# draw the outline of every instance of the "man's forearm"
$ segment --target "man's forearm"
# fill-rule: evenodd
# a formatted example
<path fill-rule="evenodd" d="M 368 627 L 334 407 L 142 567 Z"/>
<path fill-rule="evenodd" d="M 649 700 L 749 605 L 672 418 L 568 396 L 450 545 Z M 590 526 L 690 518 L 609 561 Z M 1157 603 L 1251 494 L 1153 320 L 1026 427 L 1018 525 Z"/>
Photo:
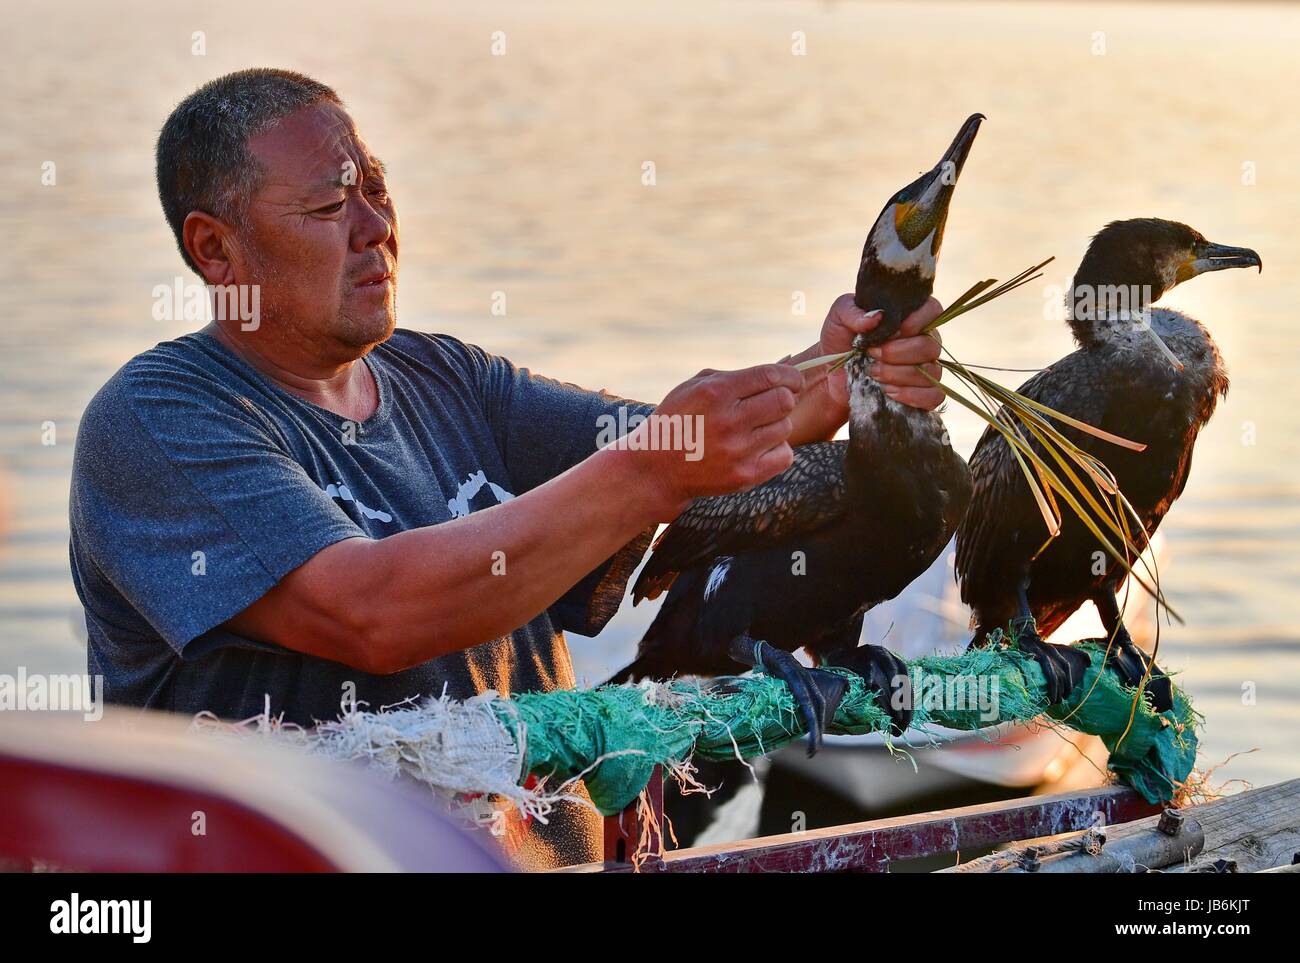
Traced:
<path fill-rule="evenodd" d="M 680 507 L 666 505 L 663 494 L 648 487 L 645 474 L 634 463 L 638 452 L 603 449 L 551 481 L 508 502 L 443 525 L 403 532 L 370 546 L 377 563 L 374 584 L 396 603 L 377 633 L 389 661 L 402 668 L 508 634 L 546 610 L 571 587 L 648 527 Z"/>
<path fill-rule="evenodd" d="M 226 624 L 233 632 L 374 673 L 390 673 L 509 634 L 540 614 L 589 573 L 651 525 L 675 518 L 693 498 L 735 491 L 759 484 L 788 467 L 793 456 L 786 439 L 802 378 L 789 366 L 763 365 L 731 372 L 703 372 L 673 389 L 656 408 L 657 417 L 698 419 L 704 429 L 699 458 L 655 444 L 649 421 L 632 430 L 628 445 L 607 446 L 567 471 L 517 498 L 456 520 L 398 533 L 383 539 L 351 538 L 322 549 Z"/>
<path fill-rule="evenodd" d="M 292 573 L 229 625 L 240 632 L 377 673 L 393 672 L 506 635 L 541 614 L 575 584 L 647 528 L 681 510 L 636 460 L 639 452 L 603 449 L 549 482 L 507 502 L 443 524 L 400 532 L 385 539 L 348 539 L 320 552 L 312 564 Z"/>

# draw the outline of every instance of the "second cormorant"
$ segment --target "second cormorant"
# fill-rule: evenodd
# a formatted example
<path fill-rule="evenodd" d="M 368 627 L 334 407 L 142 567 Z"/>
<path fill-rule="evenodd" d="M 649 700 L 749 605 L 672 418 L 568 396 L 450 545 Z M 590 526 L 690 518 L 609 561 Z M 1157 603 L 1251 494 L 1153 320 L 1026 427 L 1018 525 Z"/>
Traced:
<path fill-rule="evenodd" d="M 1151 306 L 1173 286 L 1206 272 L 1263 265 L 1256 251 L 1213 243 L 1185 224 L 1151 217 L 1113 222 L 1094 237 L 1074 277 L 1065 308 L 1078 349 L 1033 377 L 1018 389 L 1022 395 L 1083 422 L 1147 446 L 1140 452 L 1116 446 L 1064 424 L 1061 433 L 1106 464 L 1143 524 L 1132 536 L 1142 548 L 1185 487 L 1197 437 L 1229 386 L 1219 350 L 1204 325 L 1180 312 Z M 1020 468 L 1003 436 L 989 428 L 970 459 L 974 491 L 968 512 L 958 531 L 956 563 L 964 601 L 972 606 L 976 628 L 973 644 L 984 644 L 990 630 L 1012 626 L 1019 643 L 1045 669 L 1052 703 L 1070 694 L 1090 662 L 1082 652 L 1041 641 L 1086 601 L 1094 601 L 1112 643 L 1110 664 L 1131 687 L 1141 682 L 1149 663 L 1123 626 L 1116 596 L 1126 574 L 1076 516 L 1066 514 L 1058 536 L 1047 543 L 1042 517 Z M 1159 711 L 1171 707 L 1172 684 L 1155 669 L 1146 693 Z"/>

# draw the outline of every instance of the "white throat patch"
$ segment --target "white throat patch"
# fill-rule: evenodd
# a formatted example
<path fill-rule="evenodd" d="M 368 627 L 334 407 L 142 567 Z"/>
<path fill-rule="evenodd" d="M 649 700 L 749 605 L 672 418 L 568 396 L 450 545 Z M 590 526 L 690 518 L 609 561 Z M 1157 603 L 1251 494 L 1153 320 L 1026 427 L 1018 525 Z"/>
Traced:
<path fill-rule="evenodd" d="M 894 215 L 895 205 L 891 205 L 879 220 L 871 238 L 871 246 L 879 263 L 890 270 L 901 273 L 915 268 L 925 276 L 933 276 L 936 260 L 932 253 L 935 229 L 914 249 L 908 249 L 897 235 Z"/>

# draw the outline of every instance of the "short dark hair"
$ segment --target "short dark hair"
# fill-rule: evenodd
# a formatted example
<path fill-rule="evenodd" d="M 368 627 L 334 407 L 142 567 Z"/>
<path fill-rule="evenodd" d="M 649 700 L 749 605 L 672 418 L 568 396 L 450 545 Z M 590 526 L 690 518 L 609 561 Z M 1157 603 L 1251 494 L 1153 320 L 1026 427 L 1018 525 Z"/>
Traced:
<path fill-rule="evenodd" d="M 198 210 L 237 224 L 244 215 L 247 204 L 260 182 L 261 168 L 247 147 L 249 140 L 274 126 L 280 119 L 323 100 L 343 106 L 335 90 L 302 74 L 278 68 L 252 68 L 224 75 L 203 85 L 178 104 L 163 124 L 156 147 L 156 179 L 161 204 L 185 263 L 198 274 L 198 268 L 183 245 L 183 225 L 189 212 Z"/>

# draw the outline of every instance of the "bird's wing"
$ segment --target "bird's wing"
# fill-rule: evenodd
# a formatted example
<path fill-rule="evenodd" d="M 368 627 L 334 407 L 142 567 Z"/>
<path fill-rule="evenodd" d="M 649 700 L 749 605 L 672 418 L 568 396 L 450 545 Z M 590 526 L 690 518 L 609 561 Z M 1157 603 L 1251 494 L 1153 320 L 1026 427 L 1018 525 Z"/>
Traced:
<path fill-rule="evenodd" d="M 1008 442 L 991 426 L 984 431 L 969 461 L 974 492 L 957 535 L 955 567 L 962 586 L 962 601 L 978 606 L 984 593 L 981 583 L 995 579 L 1001 592 L 1015 592 L 1013 566 L 1027 562 L 1046 540 L 1048 534 L 1036 503 Z M 1076 351 L 1030 378 L 1017 389 L 1020 394 L 1078 420 L 1094 425 L 1101 425 L 1106 414 L 1107 392 L 1097 390 L 1095 364 L 1083 351 Z M 1093 437 L 1061 423 L 1055 425 L 1069 439 L 1086 450 L 1091 450 Z M 1034 449 L 1046 455 L 1034 441 Z"/>
<path fill-rule="evenodd" d="M 651 555 L 634 586 L 634 602 L 646 597 L 653 598 L 669 586 L 677 572 L 714 557 L 765 548 L 790 535 L 814 530 L 837 519 L 843 513 L 846 497 L 844 464 L 848 442 L 816 442 L 795 448 L 793 464 L 782 473 L 748 491 L 697 499 L 668 527 L 655 544 Z"/>

